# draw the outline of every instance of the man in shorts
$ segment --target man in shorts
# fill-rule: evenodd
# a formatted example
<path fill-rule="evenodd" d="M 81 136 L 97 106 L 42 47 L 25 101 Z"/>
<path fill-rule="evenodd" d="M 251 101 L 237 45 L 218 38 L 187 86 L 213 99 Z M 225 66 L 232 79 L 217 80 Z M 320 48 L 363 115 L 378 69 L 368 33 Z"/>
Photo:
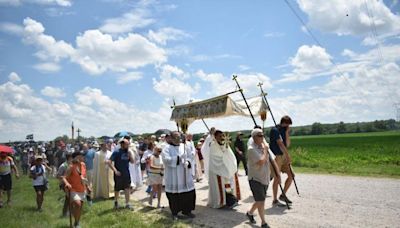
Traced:
<path fill-rule="evenodd" d="M 3 203 L 2 199 L 3 191 L 7 191 L 7 204 L 10 205 L 11 203 L 11 199 L 12 181 L 11 172 L 14 171 L 16 177 L 18 180 L 19 176 L 18 171 L 12 157 L 8 156 L 8 154 L 4 152 L 1 152 L 0 155 L 0 208 L 3 207 Z"/>
<path fill-rule="evenodd" d="M 266 194 L 270 180 L 270 165 L 272 165 L 277 169 L 277 165 L 273 158 L 272 160 L 272 164 L 270 162 L 269 156 L 270 156 L 268 145 L 264 141 L 264 135 L 261 129 L 255 128 L 251 133 L 253 141 L 249 143 L 248 152 L 248 178 L 250 187 L 255 201 L 252 206 L 250 210 L 246 214 L 246 215 L 251 223 L 256 223 L 253 213 L 257 208 L 261 221 L 261 227 L 269 227 L 265 220 L 265 211 L 264 206 L 265 202 Z M 280 174 L 274 178 L 276 182 L 280 182 Z"/>
<path fill-rule="evenodd" d="M 130 190 L 131 180 L 129 170 L 129 163 L 135 163 L 133 153 L 129 149 L 129 145 L 130 143 L 128 139 L 123 138 L 120 142 L 121 147 L 117 150 L 115 150 L 108 161 L 108 164 L 114 173 L 114 183 L 115 181 L 114 188 L 115 193 L 114 202 L 114 208 L 118 210 L 118 205 L 119 191 L 124 190 L 125 194 L 125 201 L 127 209 L 133 210 L 133 207 L 129 204 L 130 196 Z"/>
<path fill-rule="evenodd" d="M 288 176 L 285 182 L 284 190 L 285 196 L 292 182 L 294 175 L 290 170 L 291 158 L 288 152 L 288 149 L 290 145 L 290 138 L 289 134 L 290 130 L 290 126 L 293 122 L 289 116 L 282 116 L 280 123 L 277 127 L 273 127 L 270 132 L 270 146 L 272 151 L 276 156 L 275 160 L 277 164 L 279 169 L 276 171 L 279 172 L 286 173 Z M 274 180 L 273 185 L 273 201 L 272 206 L 286 206 L 278 200 L 285 201 L 290 204 L 293 203 L 289 199 L 282 194 L 280 195 L 279 200 L 277 198 L 278 182 Z"/>

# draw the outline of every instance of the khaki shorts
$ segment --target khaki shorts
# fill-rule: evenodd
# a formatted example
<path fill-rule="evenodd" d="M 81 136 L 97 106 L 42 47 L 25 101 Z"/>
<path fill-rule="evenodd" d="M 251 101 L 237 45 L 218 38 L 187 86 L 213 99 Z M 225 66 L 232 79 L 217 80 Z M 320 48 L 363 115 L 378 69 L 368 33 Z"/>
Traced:
<path fill-rule="evenodd" d="M 71 199 L 74 201 L 84 201 L 86 197 L 86 196 L 85 192 L 73 192 L 69 193 L 71 194 Z"/>
<path fill-rule="evenodd" d="M 290 169 L 289 170 L 289 165 L 287 161 L 285 156 L 281 155 L 276 155 L 276 156 L 275 160 L 280 171 L 280 172 L 284 173 L 288 173 Z M 271 164 L 270 169 L 271 173 L 271 177 L 272 179 L 275 175 L 274 170 Z"/>

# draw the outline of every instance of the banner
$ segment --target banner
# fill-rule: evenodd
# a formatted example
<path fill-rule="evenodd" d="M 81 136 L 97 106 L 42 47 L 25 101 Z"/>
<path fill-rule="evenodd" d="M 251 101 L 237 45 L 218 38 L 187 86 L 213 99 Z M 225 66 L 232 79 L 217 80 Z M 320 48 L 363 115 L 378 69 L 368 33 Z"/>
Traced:
<path fill-rule="evenodd" d="M 220 96 L 201 101 L 191 103 L 183 105 L 175 106 L 172 112 L 170 120 L 177 122 L 180 125 L 190 125 L 194 121 L 200 119 L 223 117 L 235 115 L 250 116 L 250 114 L 243 100 L 239 101 L 234 101 L 227 95 Z M 251 98 L 247 99 L 249 105 L 253 115 L 258 115 L 267 110 L 267 106 L 261 96 Z"/>
<path fill-rule="evenodd" d="M 34 137 L 33 134 L 30 134 L 26 136 L 26 140 L 33 140 Z"/>

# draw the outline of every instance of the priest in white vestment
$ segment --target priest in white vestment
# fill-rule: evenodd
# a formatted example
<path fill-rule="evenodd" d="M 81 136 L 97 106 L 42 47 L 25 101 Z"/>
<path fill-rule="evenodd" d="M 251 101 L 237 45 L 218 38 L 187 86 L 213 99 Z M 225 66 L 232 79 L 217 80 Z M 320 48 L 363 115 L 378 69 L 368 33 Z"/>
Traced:
<path fill-rule="evenodd" d="M 93 194 L 95 199 L 98 198 L 108 199 L 114 196 L 114 189 L 113 172 L 105 162 L 110 159 L 112 152 L 107 149 L 107 145 L 102 142 L 100 150 L 96 152 L 94 159 L 93 182 Z"/>
<path fill-rule="evenodd" d="M 241 199 L 240 189 L 237 172 L 237 162 L 233 152 L 229 144 L 229 140 L 225 139 L 224 143 L 224 134 L 217 129 L 214 134 L 210 134 L 205 141 L 206 151 L 208 152 L 205 157 L 205 163 L 207 167 L 209 187 L 208 201 L 207 205 L 213 208 L 224 208 L 222 207 L 232 208 L 237 205 L 237 201 Z"/>
<path fill-rule="evenodd" d="M 166 139 L 168 143 L 163 149 L 161 154 L 164 166 L 165 191 L 169 202 L 169 206 L 171 211 L 173 220 L 177 220 L 179 211 L 180 212 L 187 217 L 192 218 L 196 216 L 191 212 L 195 209 L 195 203 L 196 197 L 193 179 L 191 170 L 194 158 L 194 154 L 190 153 L 188 149 L 184 144 L 180 142 L 181 136 L 179 132 L 176 131 L 168 134 Z"/>
<path fill-rule="evenodd" d="M 143 184 L 142 174 L 140 168 L 140 156 L 137 149 L 137 145 L 131 141 L 130 148 L 129 148 L 132 152 L 134 155 L 134 163 L 129 163 L 129 169 L 131 180 L 131 184 L 132 190 L 136 190 L 142 186 Z"/>

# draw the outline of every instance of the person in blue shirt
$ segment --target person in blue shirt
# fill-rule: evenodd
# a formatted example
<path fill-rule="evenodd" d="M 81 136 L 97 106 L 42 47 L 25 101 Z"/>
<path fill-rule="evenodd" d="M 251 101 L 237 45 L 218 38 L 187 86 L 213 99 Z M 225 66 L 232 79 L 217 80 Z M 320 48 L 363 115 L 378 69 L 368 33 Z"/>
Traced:
<path fill-rule="evenodd" d="M 108 164 L 114 173 L 114 183 L 115 181 L 114 190 L 115 194 L 114 201 L 114 208 L 118 210 L 118 205 L 119 191 L 124 190 L 125 196 L 126 208 L 131 210 L 134 208 L 129 204 L 130 196 L 130 188 L 131 182 L 129 170 L 129 163 L 134 163 L 134 157 L 133 152 L 129 150 L 129 146 L 130 142 L 126 139 L 122 139 L 120 142 L 121 147 L 117 150 L 115 150 L 108 161 Z"/>
<path fill-rule="evenodd" d="M 96 151 L 92 148 L 89 148 L 88 144 L 84 143 L 86 144 L 83 144 L 82 151 L 84 155 L 84 162 L 86 166 L 86 174 L 87 176 L 89 189 L 91 189 L 93 184 L 93 163 Z M 89 206 L 90 205 L 92 205 L 92 201 L 91 192 L 88 191 L 87 194 L 87 198 Z"/>
<path fill-rule="evenodd" d="M 276 157 L 275 160 L 279 168 L 278 172 L 286 173 L 288 176 L 285 182 L 284 190 L 285 196 L 292 182 L 294 175 L 294 173 L 290 171 L 291 158 L 288 152 L 288 149 L 290 145 L 290 125 L 292 125 L 292 119 L 288 116 L 283 116 L 281 119 L 280 124 L 270 130 L 270 148 Z M 272 206 L 286 206 L 278 200 L 289 202 L 291 205 L 292 201 L 287 198 L 285 200 L 284 194 L 280 195 L 279 200 L 277 199 L 278 183 L 279 182 L 274 180 L 273 185 L 273 201 Z M 274 172 L 271 172 L 272 176 L 274 176 Z"/>

